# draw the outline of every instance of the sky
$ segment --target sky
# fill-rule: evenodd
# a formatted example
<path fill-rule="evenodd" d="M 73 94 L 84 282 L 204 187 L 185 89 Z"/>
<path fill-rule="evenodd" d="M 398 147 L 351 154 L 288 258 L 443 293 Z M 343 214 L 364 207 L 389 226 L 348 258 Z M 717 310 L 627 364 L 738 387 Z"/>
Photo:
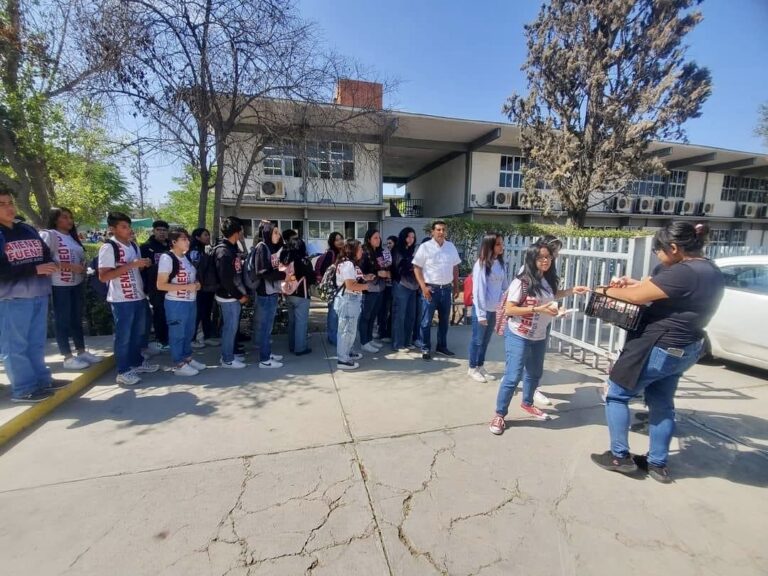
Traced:
<path fill-rule="evenodd" d="M 385 106 L 403 111 L 477 120 L 506 121 L 500 109 L 511 92 L 526 92 L 525 78 L 519 69 L 527 57 L 523 25 L 535 19 L 541 2 L 537 0 L 477 0 L 471 3 L 464 0 L 296 0 L 301 16 L 316 23 L 328 48 L 357 61 L 377 77 L 397 80 L 396 90 L 385 100 Z M 713 81 L 712 94 L 703 107 L 701 117 L 686 122 L 687 135 L 690 143 L 744 151 L 768 153 L 768 147 L 754 134 L 760 104 L 768 101 L 768 0 L 705 0 L 700 7 L 705 20 L 687 37 L 688 58 L 710 69 Z M 150 168 L 150 198 L 161 201 L 181 168 L 166 162 L 162 165 L 152 164 Z"/>

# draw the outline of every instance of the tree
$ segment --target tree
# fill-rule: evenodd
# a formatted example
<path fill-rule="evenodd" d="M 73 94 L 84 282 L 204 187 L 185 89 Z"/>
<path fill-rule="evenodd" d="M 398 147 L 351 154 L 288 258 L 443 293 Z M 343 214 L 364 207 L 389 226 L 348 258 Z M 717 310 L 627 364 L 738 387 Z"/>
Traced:
<path fill-rule="evenodd" d="M 0 184 L 15 195 L 21 211 L 36 224 L 42 224 L 52 203 L 56 201 L 55 180 L 51 172 L 52 157 L 64 150 L 68 124 L 67 115 L 68 105 L 81 98 L 96 79 L 115 66 L 123 48 L 129 45 L 131 36 L 119 23 L 118 10 L 108 2 L 94 3 L 87 0 L 5 0 L 0 6 Z"/>
<path fill-rule="evenodd" d="M 756 135 L 763 137 L 764 145 L 768 147 L 768 103 L 765 103 L 760 106 L 759 111 L 759 120 L 758 127 L 756 130 Z"/>
<path fill-rule="evenodd" d="M 524 172 L 524 185 L 528 197 L 537 205 L 545 207 L 554 197 L 559 198 L 568 214 L 570 224 L 582 227 L 588 208 L 620 192 L 629 180 L 647 173 L 666 172 L 661 161 L 648 153 L 648 145 L 655 139 L 685 140 L 682 124 L 689 118 L 698 117 L 703 103 L 712 91 L 709 71 L 685 59 L 684 37 L 701 21 L 701 13 L 691 8 L 701 0 L 552 0 L 542 7 L 537 19 L 525 27 L 529 55 L 522 69 L 526 72 L 529 92 L 526 96 L 513 94 L 504 106 L 504 112 L 521 126 L 521 138 L 527 162 Z"/>
<path fill-rule="evenodd" d="M 128 98 L 157 128 L 154 145 L 181 159 L 199 173 L 198 225 L 204 223 L 210 190 L 214 191 L 214 221 L 218 221 L 218 212 L 224 187 L 228 147 L 235 141 L 248 151 L 238 180 L 247 187 L 255 164 L 263 159 L 262 151 L 267 144 L 294 134 L 306 114 L 286 113 L 280 106 L 260 105 L 267 100 L 303 103 L 310 107 L 319 102 L 329 102 L 334 80 L 342 70 L 348 71 L 339 58 L 325 55 L 318 49 L 320 43 L 314 26 L 299 19 L 292 0 L 124 0 L 132 19 L 144 31 L 141 36 L 146 39 L 130 59 L 125 60 L 117 75 L 118 87 L 112 91 Z M 242 132 L 242 124 L 246 118 L 258 131 Z M 356 118 L 361 115 L 359 110 L 348 115 Z M 340 125 L 337 117 L 332 119 L 337 130 Z"/>
<path fill-rule="evenodd" d="M 185 226 L 189 232 L 200 225 L 198 221 L 198 210 L 200 185 L 200 173 L 193 166 L 186 166 L 182 177 L 174 178 L 177 188 L 168 192 L 167 201 L 158 208 L 158 216 L 169 222 Z M 210 230 L 214 236 L 219 233 L 211 228 L 213 211 L 213 196 L 209 196 L 206 211 L 205 220 L 202 226 Z"/>

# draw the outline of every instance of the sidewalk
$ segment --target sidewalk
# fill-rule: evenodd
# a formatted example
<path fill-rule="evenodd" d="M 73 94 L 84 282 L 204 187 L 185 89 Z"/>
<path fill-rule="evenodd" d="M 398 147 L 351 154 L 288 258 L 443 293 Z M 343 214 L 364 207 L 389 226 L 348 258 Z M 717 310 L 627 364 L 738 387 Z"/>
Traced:
<path fill-rule="evenodd" d="M 390 353 L 364 358 L 360 372 L 337 372 L 320 335 L 312 335 L 313 354 L 297 359 L 287 356 L 284 370 L 228 370 L 212 367 L 197 377 L 184 379 L 163 372 L 147 376 L 137 389 L 116 388 L 113 374 L 104 377 L 82 397 L 60 407 L 44 424 L 0 455 L 0 550 L 4 574 L 273 575 L 585 574 L 759 575 L 768 572 L 764 540 L 768 511 L 768 383 L 765 373 L 730 367 L 696 366 L 680 384 L 677 437 L 669 464 L 677 482 L 669 486 L 606 472 L 591 464 L 588 454 L 608 448 L 599 390 L 605 375 L 551 352 L 547 357 L 543 391 L 554 400 L 553 421 L 533 422 L 513 401 L 505 435 L 496 438 L 488 430 L 498 382 L 482 384 L 467 379 L 464 359 L 438 359 L 429 364 L 414 355 Z M 451 327 L 448 343 L 465 359 L 469 328 Z M 500 375 L 503 355 L 501 338 L 493 338 L 489 368 Z M 629 439 L 635 451 L 644 452 L 648 436 L 639 422 Z M 218 349 L 206 349 L 201 356 L 213 367 Z M 285 353 L 285 340 L 275 337 L 275 353 Z"/>

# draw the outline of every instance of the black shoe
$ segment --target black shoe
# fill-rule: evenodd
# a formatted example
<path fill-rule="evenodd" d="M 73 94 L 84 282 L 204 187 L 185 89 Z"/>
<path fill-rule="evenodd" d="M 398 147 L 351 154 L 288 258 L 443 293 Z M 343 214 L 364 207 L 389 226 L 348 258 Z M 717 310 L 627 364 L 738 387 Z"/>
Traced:
<path fill-rule="evenodd" d="M 454 357 L 456 354 L 446 348 L 437 348 L 435 353 L 448 357 Z"/>
<path fill-rule="evenodd" d="M 673 481 L 669 474 L 667 466 L 661 467 L 648 464 L 647 455 L 633 455 L 632 458 L 638 469 L 648 474 L 652 478 L 657 481 L 664 484 L 672 483 Z"/>
<path fill-rule="evenodd" d="M 12 397 L 10 402 L 19 403 L 38 403 L 49 398 L 53 396 L 53 392 L 49 390 L 37 390 L 37 391 L 18 397 Z"/>
<path fill-rule="evenodd" d="M 294 353 L 297 356 L 301 356 L 309 354 L 312 352 L 312 349 L 308 348 L 303 351 Z"/>
<path fill-rule="evenodd" d="M 609 450 L 601 454 L 592 454 L 591 457 L 592 461 L 599 466 L 604 469 L 617 472 L 624 474 L 631 474 L 637 471 L 637 466 L 631 457 L 619 458 L 615 457 Z"/>
<path fill-rule="evenodd" d="M 53 378 L 48 386 L 45 387 L 46 390 L 58 390 L 64 388 L 70 384 L 71 382 L 67 380 Z"/>
<path fill-rule="evenodd" d="M 422 359 L 426 361 L 430 361 L 432 360 L 432 356 L 430 352 L 429 351 L 425 351 L 423 352 L 422 353 Z"/>

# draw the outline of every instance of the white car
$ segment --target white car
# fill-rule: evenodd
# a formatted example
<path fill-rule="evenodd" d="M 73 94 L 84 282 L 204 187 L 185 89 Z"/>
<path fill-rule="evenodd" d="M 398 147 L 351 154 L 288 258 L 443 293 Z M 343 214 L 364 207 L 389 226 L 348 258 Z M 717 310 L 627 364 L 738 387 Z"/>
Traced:
<path fill-rule="evenodd" d="M 726 289 L 719 308 L 706 329 L 710 352 L 714 357 L 749 365 L 768 370 L 768 307 L 768 255 L 749 256 L 722 258 L 715 261 L 725 276 Z"/>

